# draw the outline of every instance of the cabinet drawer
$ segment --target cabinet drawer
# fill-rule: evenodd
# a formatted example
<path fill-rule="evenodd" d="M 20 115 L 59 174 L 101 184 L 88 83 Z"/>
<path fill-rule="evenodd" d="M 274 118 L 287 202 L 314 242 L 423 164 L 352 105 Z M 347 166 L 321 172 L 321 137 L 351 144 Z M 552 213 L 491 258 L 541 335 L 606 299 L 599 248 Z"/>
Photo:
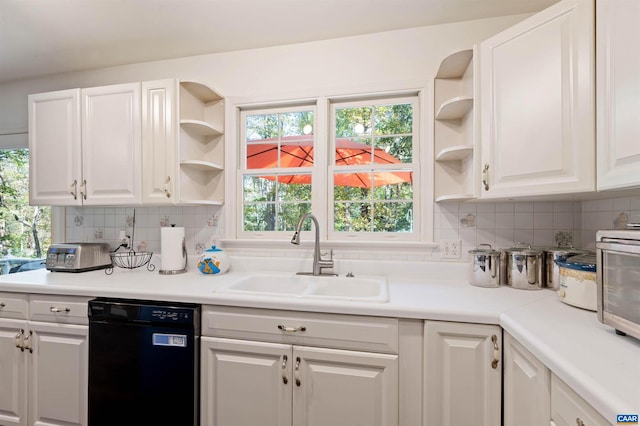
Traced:
<path fill-rule="evenodd" d="M 611 422 L 606 421 L 596 410 L 577 394 L 566 384 L 553 374 L 551 380 L 551 420 L 558 426 L 570 425 L 572 426 L 577 424 L 587 426 L 609 426 Z"/>
<path fill-rule="evenodd" d="M 28 296 L 26 295 L 11 293 L 0 293 L 0 318 L 24 319 L 28 319 Z"/>
<path fill-rule="evenodd" d="M 265 341 L 298 345 L 307 345 L 391 353 L 398 353 L 398 319 L 332 314 L 254 309 L 233 308 L 218 306 L 204 306 L 202 318 L 202 334 L 206 336 Z"/>
<path fill-rule="evenodd" d="M 47 295 L 37 295 L 31 296 L 30 303 L 30 319 L 34 321 L 38 321 L 85 325 L 88 324 L 88 302 L 89 298 Z"/>

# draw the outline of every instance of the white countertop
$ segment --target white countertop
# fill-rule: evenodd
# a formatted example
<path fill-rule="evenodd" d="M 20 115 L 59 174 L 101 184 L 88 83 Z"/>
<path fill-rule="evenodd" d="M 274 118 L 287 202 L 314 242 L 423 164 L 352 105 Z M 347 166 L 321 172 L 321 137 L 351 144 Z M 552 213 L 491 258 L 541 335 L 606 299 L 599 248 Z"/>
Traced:
<path fill-rule="evenodd" d="M 389 283 L 389 303 L 363 303 L 351 301 L 321 300 L 292 297 L 259 297 L 226 293 L 219 291 L 250 272 L 284 270 L 292 271 L 309 269 L 304 261 L 262 258 L 233 258 L 233 269 L 227 274 L 211 276 L 201 274 L 193 268 L 186 273 L 177 275 L 160 275 L 157 271 L 115 269 L 113 275 L 106 275 L 103 270 L 80 273 L 65 273 L 40 270 L 0 276 L 0 291 L 29 293 L 111 297 L 179 301 L 207 304 L 351 314 L 495 324 L 499 324 L 613 424 L 617 414 L 640 414 L 640 340 L 616 335 L 613 329 L 598 322 L 595 313 L 566 305 L 551 290 L 528 291 L 509 288 L 482 288 L 469 285 L 465 278 L 466 264 L 381 262 L 372 265 L 352 261 L 339 266 L 342 273 L 386 275 Z"/>

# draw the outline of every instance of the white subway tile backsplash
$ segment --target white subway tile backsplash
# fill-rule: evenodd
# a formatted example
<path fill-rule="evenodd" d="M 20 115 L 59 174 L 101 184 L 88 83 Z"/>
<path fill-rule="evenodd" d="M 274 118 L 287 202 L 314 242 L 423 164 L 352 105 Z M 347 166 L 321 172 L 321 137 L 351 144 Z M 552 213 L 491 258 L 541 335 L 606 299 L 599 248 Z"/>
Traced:
<path fill-rule="evenodd" d="M 515 210 L 515 203 L 513 202 L 499 202 L 495 203 L 495 208 L 496 212 L 514 212 Z"/>
<path fill-rule="evenodd" d="M 474 248 L 479 244 L 489 244 L 498 249 L 511 247 L 516 241 L 537 246 L 554 246 L 560 236 L 563 241 L 572 241 L 575 247 L 595 248 L 595 234 L 597 230 L 611 228 L 621 223 L 621 217 L 640 220 L 640 196 L 586 201 L 521 202 L 512 201 L 469 203 L 451 201 L 434 205 L 433 237 L 436 242 L 445 239 L 462 240 L 462 261 L 468 261 L 467 251 Z M 185 227 L 187 249 L 191 255 L 218 242 L 224 235 L 224 209 L 219 206 L 176 206 L 172 207 L 140 207 L 135 209 L 136 219 L 135 246 L 144 241 L 149 251 L 160 252 L 160 227 L 172 224 Z M 103 241 L 116 244 L 121 228 L 130 236 L 134 208 L 101 207 L 68 207 L 65 212 L 66 228 L 66 241 Z M 336 258 L 371 259 L 388 259 L 388 252 L 372 250 L 343 250 L 336 254 Z M 282 255 L 304 257 L 307 253 L 291 249 L 272 251 L 246 249 L 233 251 L 235 255 L 260 256 Z M 427 249 L 423 255 L 411 252 L 393 254 L 400 260 L 409 258 L 430 261 L 439 260 L 438 249 L 433 253 Z"/>
<path fill-rule="evenodd" d="M 544 211 L 546 212 L 537 212 L 533 214 L 533 229 L 538 230 L 553 230 L 554 214 L 551 212 Z"/>
<path fill-rule="evenodd" d="M 553 225 L 551 229 L 560 230 L 574 230 L 574 215 L 573 211 L 563 211 L 555 212 L 554 210 L 553 217 Z"/>
<path fill-rule="evenodd" d="M 553 206 L 554 208 L 553 202 L 534 202 L 534 212 L 553 212 Z"/>
<path fill-rule="evenodd" d="M 476 224 L 478 231 L 483 230 L 496 230 L 496 212 L 478 212 L 476 215 Z"/>
<path fill-rule="evenodd" d="M 514 229 L 518 230 L 521 229 L 534 229 L 534 213 L 531 211 L 516 211 L 514 218 Z"/>
<path fill-rule="evenodd" d="M 515 225 L 515 215 L 512 210 L 511 212 L 496 212 L 496 230 L 513 230 Z"/>
<path fill-rule="evenodd" d="M 517 202 L 519 203 L 515 203 L 514 208 L 515 208 L 514 212 L 533 212 L 533 202 Z"/>

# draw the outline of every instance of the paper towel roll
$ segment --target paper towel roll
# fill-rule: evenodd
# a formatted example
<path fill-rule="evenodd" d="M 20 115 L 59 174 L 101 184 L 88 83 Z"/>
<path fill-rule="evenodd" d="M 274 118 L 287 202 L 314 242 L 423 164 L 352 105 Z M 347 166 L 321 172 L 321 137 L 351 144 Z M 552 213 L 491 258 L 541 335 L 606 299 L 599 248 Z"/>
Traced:
<path fill-rule="evenodd" d="M 185 231 L 184 227 L 161 227 L 161 260 L 162 266 L 161 270 L 166 271 L 183 271 L 186 267 L 184 248 Z"/>

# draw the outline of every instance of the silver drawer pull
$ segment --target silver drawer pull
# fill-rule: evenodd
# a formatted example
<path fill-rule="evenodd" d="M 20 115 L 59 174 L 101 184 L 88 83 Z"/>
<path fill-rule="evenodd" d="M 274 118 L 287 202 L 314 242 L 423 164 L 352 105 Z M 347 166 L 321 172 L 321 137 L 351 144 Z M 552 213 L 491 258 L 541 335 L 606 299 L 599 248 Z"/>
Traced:
<path fill-rule="evenodd" d="M 0 308 L 4 308 L 6 305 L 4 302 L 0 302 Z"/>
<path fill-rule="evenodd" d="M 31 329 L 23 342 L 24 349 L 28 349 L 30 353 L 33 353 L 33 348 L 31 340 L 32 334 L 33 336 L 33 332 Z"/>
<path fill-rule="evenodd" d="M 281 324 L 277 326 L 278 329 L 285 332 L 298 332 L 298 331 L 302 332 L 306 331 L 306 327 L 305 326 L 291 327 L 289 327 Z"/>
<path fill-rule="evenodd" d="M 66 307 L 63 308 L 53 307 L 54 306 L 50 307 L 50 312 L 54 313 L 69 312 L 70 312 L 70 308 Z"/>
<path fill-rule="evenodd" d="M 492 369 L 496 369 L 498 365 L 500 357 L 500 352 L 499 347 L 497 343 L 498 338 L 495 334 L 491 336 L 491 340 L 493 343 L 494 354 L 494 358 L 491 363 Z"/>
<path fill-rule="evenodd" d="M 576 419 L 576 425 L 579 426 L 585 426 L 585 424 L 579 417 L 577 418 Z"/>
<path fill-rule="evenodd" d="M 300 365 L 301 359 L 300 357 L 296 357 L 296 361 L 294 370 L 294 374 L 296 386 L 300 387 L 301 386 L 300 371 Z"/>
<path fill-rule="evenodd" d="M 24 333 L 24 329 L 20 329 L 19 333 L 15 336 L 15 346 L 23 351 L 24 351 L 24 346 L 22 343 L 22 337 Z"/>
<path fill-rule="evenodd" d="M 288 382 L 287 373 L 286 375 L 287 362 L 288 358 L 287 355 L 283 355 L 282 364 L 282 379 L 284 384 L 286 385 Z"/>

